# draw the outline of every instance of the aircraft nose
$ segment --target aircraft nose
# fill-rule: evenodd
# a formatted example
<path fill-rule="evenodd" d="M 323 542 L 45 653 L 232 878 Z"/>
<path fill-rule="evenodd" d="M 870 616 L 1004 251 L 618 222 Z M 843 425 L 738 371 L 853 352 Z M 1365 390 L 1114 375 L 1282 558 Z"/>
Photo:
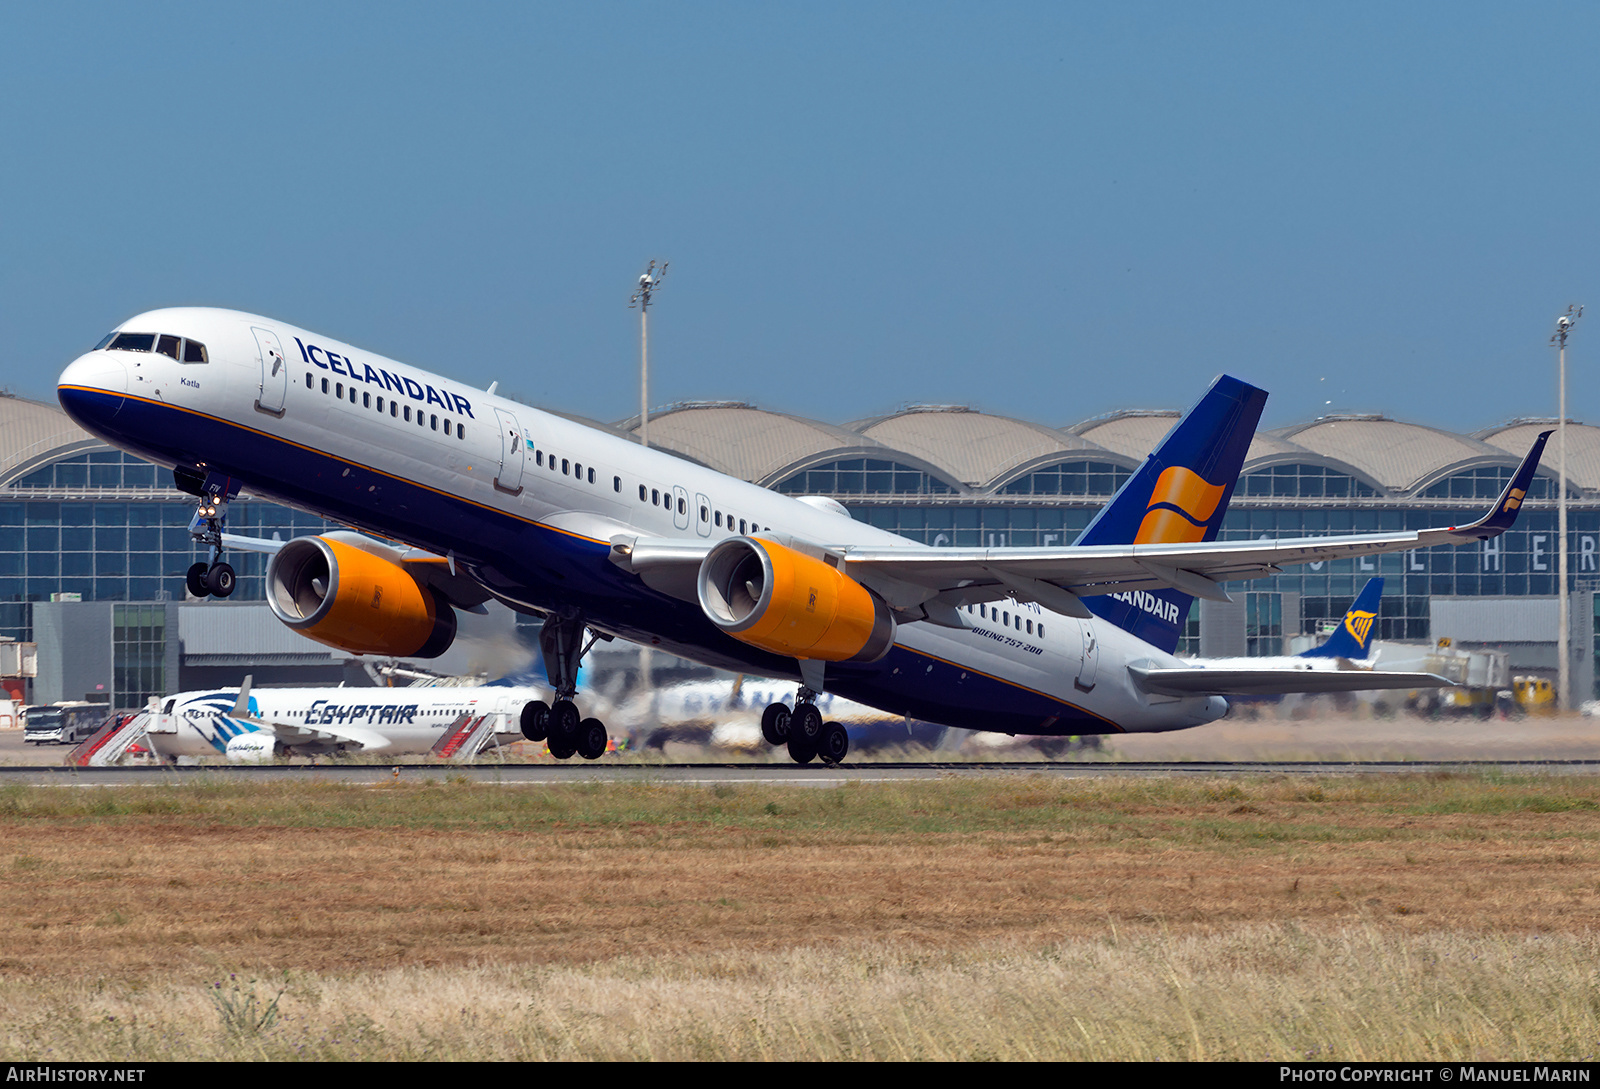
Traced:
<path fill-rule="evenodd" d="M 75 360 L 64 370 L 58 382 L 58 399 L 69 415 L 88 430 L 95 431 L 95 424 L 108 421 L 117 414 L 124 402 L 129 382 L 128 368 L 117 352 L 93 351 Z"/>

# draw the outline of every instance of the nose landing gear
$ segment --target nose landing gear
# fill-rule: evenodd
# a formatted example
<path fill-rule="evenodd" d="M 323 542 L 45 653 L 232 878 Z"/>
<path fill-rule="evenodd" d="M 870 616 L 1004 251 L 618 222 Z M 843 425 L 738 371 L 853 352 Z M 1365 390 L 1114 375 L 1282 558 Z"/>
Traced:
<path fill-rule="evenodd" d="M 199 504 L 189 526 L 189 532 L 196 542 L 211 549 L 211 561 L 194 563 L 186 573 L 186 585 L 189 593 L 196 598 L 211 596 L 227 598 L 235 591 L 237 580 L 235 569 L 222 560 L 228 501 L 239 493 L 239 483 L 230 478 L 213 473 L 196 485 L 197 474 L 175 471 L 175 479 L 179 487 L 199 496 Z"/>

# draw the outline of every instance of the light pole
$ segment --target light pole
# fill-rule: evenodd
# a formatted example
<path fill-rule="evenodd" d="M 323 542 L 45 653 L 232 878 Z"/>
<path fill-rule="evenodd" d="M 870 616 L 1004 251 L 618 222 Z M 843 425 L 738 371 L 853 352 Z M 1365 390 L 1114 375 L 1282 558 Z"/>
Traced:
<path fill-rule="evenodd" d="M 1570 671 L 1570 621 L 1569 610 L 1565 427 L 1567 418 L 1565 354 L 1568 336 L 1575 322 L 1582 316 L 1583 307 L 1570 305 L 1566 312 L 1558 318 L 1550 343 L 1558 348 L 1558 535 L 1559 539 L 1558 580 L 1559 623 L 1558 634 L 1558 707 L 1564 711 L 1571 708 Z"/>
<path fill-rule="evenodd" d="M 648 379 L 647 324 L 648 310 L 654 291 L 659 288 L 667 270 L 668 263 L 663 260 L 658 274 L 656 270 L 656 262 L 651 260 L 645 273 L 640 276 L 636 291 L 630 300 L 630 308 L 639 308 L 641 317 L 641 407 L 639 432 L 641 445 L 648 447 Z"/>

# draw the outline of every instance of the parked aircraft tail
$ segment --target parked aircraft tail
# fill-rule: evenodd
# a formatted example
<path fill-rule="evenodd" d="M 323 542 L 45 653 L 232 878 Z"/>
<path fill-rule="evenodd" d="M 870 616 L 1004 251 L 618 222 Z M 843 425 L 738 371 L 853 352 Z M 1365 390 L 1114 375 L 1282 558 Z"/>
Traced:
<path fill-rule="evenodd" d="M 1230 376 L 1219 376 L 1203 397 L 1183 416 L 1141 466 L 1091 522 L 1076 543 L 1083 546 L 1161 543 L 1194 543 L 1215 540 L 1264 407 L 1267 392 Z M 1178 589 L 1167 589 L 1083 598 L 1087 607 L 1098 615 L 1166 652 L 1175 651 L 1194 598 Z"/>
<path fill-rule="evenodd" d="M 1320 646 L 1302 653 L 1299 657 L 1362 659 L 1369 657 L 1372 637 L 1375 631 L 1383 584 L 1383 577 L 1372 577 L 1366 584 L 1345 615 L 1342 622 L 1329 639 Z"/>

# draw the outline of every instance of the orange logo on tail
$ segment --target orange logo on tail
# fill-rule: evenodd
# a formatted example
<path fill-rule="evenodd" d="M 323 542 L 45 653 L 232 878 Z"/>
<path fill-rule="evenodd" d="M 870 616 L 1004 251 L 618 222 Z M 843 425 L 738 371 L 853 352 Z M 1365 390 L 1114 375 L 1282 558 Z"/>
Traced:
<path fill-rule="evenodd" d="M 1503 508 L 1508 511 L 1517 510 L 1520 506 L 1525 494 L 1525 490 L 1521 489 L 1512 489 L 1508 496 Z"/>
<path fill-rule="evenodd" d="M 1134 543 L 1193 543 L 1203 539 L 1208 521 L 1216 511 L 1225 490 L 1224 486 L 1211 484 L 1198 474 L 1186 468 L 1175 466 L 1166 469 L 1159 475 Z"/>

